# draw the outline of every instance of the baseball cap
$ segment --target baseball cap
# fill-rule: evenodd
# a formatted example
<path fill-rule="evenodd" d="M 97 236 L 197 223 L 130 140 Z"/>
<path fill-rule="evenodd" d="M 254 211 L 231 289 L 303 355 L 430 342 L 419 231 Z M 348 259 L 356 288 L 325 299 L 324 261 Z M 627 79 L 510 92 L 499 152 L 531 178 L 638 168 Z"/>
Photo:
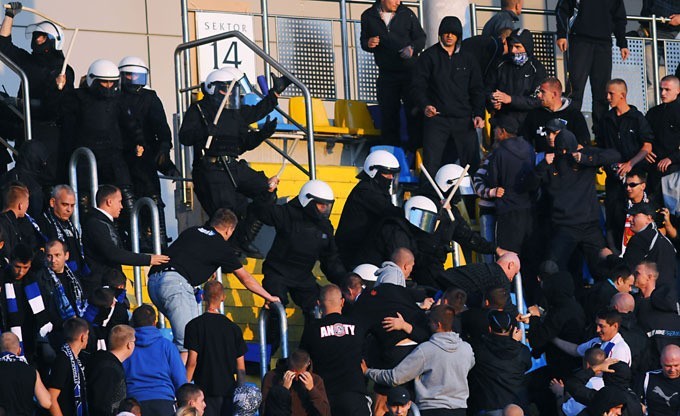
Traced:
<path fill-rule="evenodd" d="M 497 333 L 502 333 L 509 332 L 515 324 L 515 320 L 507 312 L 498 310 L 493 310 L 488 313 L 488 321 L 491 328 L 492 332 Z"/>
<path fill-rule="evenodd" d="M 552 132 L 554 132 L 562 130 L 566 127 L 567 123 L 564 119 L 557 118 L 549 120 L 545 126 L 545 130 Z"/>
<path fill-rule="evenodd" d="M 517 119 L 508 115 L 502 114 L 498 114 L 491 119 L 491 123 L 494 128 L 500 128 L 504 129 L 508 133 L 516 134 L 519 129 L 519 123 Z"/>
<path fill-rule="evenodd" d="M 647 203 L 637 203 L 639 204 L 634 204 L 628 211 L 629 216 L 630 215 L 643 214 L 652 216 L 656 214 L 656 210 L 651 204 Z"/>
<path fill-rule="evenodd" d="M 388 405 L 407 405 L 410 401 L 410 395 L 407 389 L 403 387 L 398 386 L 393 388 L 388 392 L 387 397 L 387 401 Z"/>

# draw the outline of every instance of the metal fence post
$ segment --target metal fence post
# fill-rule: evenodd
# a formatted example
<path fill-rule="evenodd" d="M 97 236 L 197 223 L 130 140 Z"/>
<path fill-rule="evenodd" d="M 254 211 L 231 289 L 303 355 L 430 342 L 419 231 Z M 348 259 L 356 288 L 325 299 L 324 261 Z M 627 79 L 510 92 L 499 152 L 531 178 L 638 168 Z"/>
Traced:
<path fill-rule="evenodd" d="M 262 18 L 263 51 L 268 55 L 270 54 L 269 39 L 269 19 L 268 0 L 261 0 Z M 265 79 L 268 85 L 271 76 L 271 67 L 268 62 L 264 61 L 264 71 Z"/>
<path fill-rule="evenodd" d="M 470 20 L 471 36 L 473 36 L 477 35 L 477 17 L 476 15 L 477 11 L 477 7 L 475 3 L 471 1 L 469 11 L 470 16 Z"/>
<path fill-rule="evenodd" d="M 24 128 L 25 140 L 28 141 L 32 140 L 31 110 L 30 107 L 29 81 L 27 76 L 22 69 L 4 54 L 0 53 L 0 60 L 16 74 L 21 78 L 21 90 L 23 102 L 22 104 L 24 113 Z"/>
<path fill-rule="evenodd" d="M 659 68 L 658 43 L 657 26 L 657 22 L 656 15 L 652 15 L 652 19 L 650 23 L 652 38 L 652 42 L 653 46 L 652 48 L 653 70 L 653 83 L 655 102 L 656 105 L 659 105 L 661 100 L 660 94 L 659 81 Z"/>
<path fill-rule="evenodd" d="M 266 326 L 266 322 L 268 315 L 274 308 L 279 315 L 279 319 L 281 336 L 281 346 L 282 358 L 288 358 L 288 331 L 287 318 L 284 306 L 279 302 L 269 303 L 269 309 L 265 308 L 266 307 L 261 308 L 258 318 L 260 356 L 260 364 L 261 378 L 263 380 L 268 370 L 268 365 L 266 345 L 267 345 Z"/>
<path fill-rule="evenodd" d="M 522 315 L 526 314 L 526 305 L 524 299 L 523 292 L 523 288 L 522 277 L 519 271 L 514 278 L 515 290 L 516 300 L 518 312 Z M 524 324 L 520 322 L 520 329 L 522 333 L 522 341 L 524 342 L 526 338 L 526 328 Z"/>
<path fill-rule="evenodd" d="M 131 237 L 132 251 L 135 253 L 140 253 L 139 216 L 141 208 L 145 206 L 149 208 L 151 214 L 152 226 L 153 248 L 154 254 L 161 254 L 160 227 L 158 208 L 156 204 L 151 198 L 143 197 L 138 200 L 134 205 L 130 220 L 131 226 Z M 138 306 L 143 303 L 141 266 L 134 266 L 134 280 L 135 296 Z M 165 320 L 163 315 L 159 311 L 158 320 L 161 328 L 165 328 Z"/>
<path fill-rule="evenodd" d="M 83 147 L 74 150 L 69 161 L 69 178 L 70 184 L 74 191 L 76 202 L 72 216 L 72 220 L 79 231 L 82 231 L 79 214 L 79 196 L 77 172 L 77 164 L 80 158 L 85 158 L 90 170 L 90 201 L 92 207 L 96 207 L 96 203 L 95 199 L 98 188 L 97 162 L 94 154 L 90 149 Z"/>
<path fill-rule="evenodd" d="M 347 101 L 351 99 L 350 78 L 349 60 L 347 18 L 347 4 L 346 0 L 340 0 L 339 5 L 340 9 L 341 41 L 342 62 L 343 70 L 343 85 L 344 97 Z"/>

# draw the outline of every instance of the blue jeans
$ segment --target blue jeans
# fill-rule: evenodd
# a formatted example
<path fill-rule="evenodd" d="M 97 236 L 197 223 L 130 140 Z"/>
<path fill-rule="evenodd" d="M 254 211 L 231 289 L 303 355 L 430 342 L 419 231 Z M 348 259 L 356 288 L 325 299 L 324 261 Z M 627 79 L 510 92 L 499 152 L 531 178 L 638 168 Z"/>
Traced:
<path fill-rule="evenodd" d="M 493 242 L 495 241 L 496 218 L 494 215 L 484 214 L 480 216 L 480 233 L 482 237 L 488 241 Z M 483 255 L 484 263 L 494 263 L 494 254 L 489 254 L 487 255 Z"/>
<path fill-rule="evenodd" d="M 171 324 L 173 335 L 173 341 L 181 352 L 187 351 L 184 347 L 184 336 L 186 324 L 191 320 L 199 315 L 198 308 L 193 288 L 182 275 L 174 271 L 166 271 L 149 275 L 148 282 L 148 289 L 150 298 L 159 311 L 167 317 Z"/>

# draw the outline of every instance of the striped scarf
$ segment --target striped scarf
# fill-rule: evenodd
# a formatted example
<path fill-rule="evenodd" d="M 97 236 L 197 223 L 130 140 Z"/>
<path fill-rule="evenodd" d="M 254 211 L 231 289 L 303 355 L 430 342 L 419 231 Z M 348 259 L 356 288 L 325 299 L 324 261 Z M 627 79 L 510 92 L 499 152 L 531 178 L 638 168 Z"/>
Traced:
<path fill-rule="evenodd" d="M 83 416 L 87 415 L 86 390 L 86 382 L 84 374 L 84 369 L 82 364 L 71 348 L 68 344 L 64 344 L 62 350 L 70 362 L 74 386 L 74 392 L 73 390 L 74 397 L 75 411 L 74 415 L 79 416 Z"/>
<path fill-rule="evenodd" d="M 21 281 L 16 281 L 12 282 L 8 282 L 4 284 L 4 291 L 8 313 L 7 318 L 7 324 L 10 329 L 19 339 L 23 348 L 23 339 L 22 326 L 24 325 L 25 315 L 29 311 L 20 310 L 16 295 L 17 291 L 23 290 L 33 315 L 35 315 L 38 322 L 49 322 L 48 317 L 38 283 L 34 282 L 23 285 Z"/>

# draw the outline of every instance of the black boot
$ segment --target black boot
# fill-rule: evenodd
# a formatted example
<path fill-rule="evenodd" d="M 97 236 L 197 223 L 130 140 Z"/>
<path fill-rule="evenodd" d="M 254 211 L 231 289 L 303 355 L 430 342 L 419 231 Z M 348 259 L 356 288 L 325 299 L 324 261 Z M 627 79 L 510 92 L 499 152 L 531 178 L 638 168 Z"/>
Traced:
<path fill-rule="evenodd" d="M 254 215 L 248 214 L 244 220 L 238 224 L 235 234 L 236 244 L 237 248 L 247 257 L 258 259 L 264 259 L 264 255 L 260 252 L 258 248 L 253 245 L 253 241 L 263 226 L 263 223 L 257 219 Z"/>
<path fill-rule="evenodd" d="M 157 205 L 159 217 L 159 225 L 160 239 L 161 249 L 163 250 L 167 248 L 170 240 L 167 235 L 166 223 L 164 210 L 165 206 L 166 206 L 162 200 L 160 195 L 152 195 L 151 197 Z"/>
<path fill-rule="evenodd" d="M 130 222 L 135 202 L 134 192 L 131 186 L 121 186 L 120 188 L 121 192 L 123 209 L 118 220 L 118 231 L 122 239 L 124 246 L 129 250 L 131 250 L 131 226 Z M 140 235 L 144 234 L 142 229 Z"/>

